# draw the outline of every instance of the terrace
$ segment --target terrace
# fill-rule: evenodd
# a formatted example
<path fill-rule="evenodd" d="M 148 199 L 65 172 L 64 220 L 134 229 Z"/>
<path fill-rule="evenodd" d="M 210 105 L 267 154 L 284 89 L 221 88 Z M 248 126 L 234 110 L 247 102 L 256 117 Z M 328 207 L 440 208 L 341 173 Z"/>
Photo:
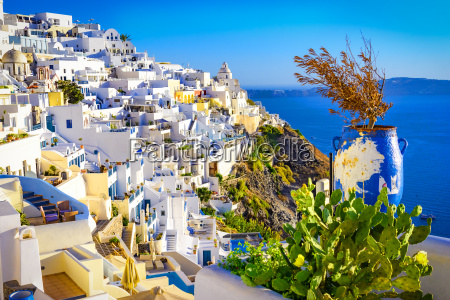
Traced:
<path fill-rule="evenodd" d="M 203 216 L 206 218 L 198 219 L 192 219 L 188 220 L 188 224 L 187 231 L 189 232 L 189 236 L 205 241 L 205 240 L 208 241 L 212 239 L 214 235 L 214 224 L 215 220 L 213 217 L 209 217 Z"/>
<path fill-rule="evenodd" d="M 26 214 L 28 223 L 36 226 L 53 223 L 65 223 L 87 219 L 90 224 L 94 221 L 90 218 L 87 206 L 65 194 L 48 183 L 40 179 L 8 175 L 0 175 L 1 188 L 9 190 L 10 196 L 14 197 L 15 201 L 12 205 Z"/>

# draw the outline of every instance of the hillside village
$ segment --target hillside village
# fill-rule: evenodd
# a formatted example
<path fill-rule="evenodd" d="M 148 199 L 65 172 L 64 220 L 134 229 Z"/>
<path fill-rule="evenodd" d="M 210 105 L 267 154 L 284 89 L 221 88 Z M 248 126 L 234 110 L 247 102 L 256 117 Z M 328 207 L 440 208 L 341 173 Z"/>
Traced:
<path fill-rule="evenodd" d="M 282 129 L 287 123 L 274 114 L 269 114 L 261 103 L 250 101 L 225 61 L 215 74 L 169 62 L 158 62 L 146 52 L 138 51 L 129 38 L 112 28 L 102 29 L 100 24 L 82 24 L 73 20 L 72 16 L 50 13 L 28 15 L 4 13 L 1 6 L 0 86 L 0 280 L 4 285 L 0 298 L 6 297 L 14 290 L 33 289 L 35 299 L 76 299 L 80 298 L 111 299 L 126 297 L 158 287 L 176 286 L 185 299 L 193 299 L 195 275 L 202 267 L 225 258 L 241 242 L 259 243 L 262 239 L 259 232 L 235 233 L 219 230 L 215 217 L 202 212 L 201 207 L 220 215 L 237 209 L 239 197 L 231 199 L 221 184 L 222 179 L 244 189 L 246 184 L 239 183 L 238 165 L 252 146 L 252 137 L 261 136 L 260 126 Z M 135 289 L 128 290 L 121 284 L 129 259 L 135 264 L 140 280 Z M 201 203 L 199 190 L 209 195 L 206 203 Z M 268 213 L 263 205 L 252 209 L 257 213 Z M 254 203 L 261 203 L 253 194 Z"/>

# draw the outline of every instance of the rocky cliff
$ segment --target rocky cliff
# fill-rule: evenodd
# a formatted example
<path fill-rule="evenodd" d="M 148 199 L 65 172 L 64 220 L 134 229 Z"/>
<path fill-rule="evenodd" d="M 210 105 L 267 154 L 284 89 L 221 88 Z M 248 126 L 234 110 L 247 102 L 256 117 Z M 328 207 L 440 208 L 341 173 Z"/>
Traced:
<path fill-rule="evenodd" d="M 293 225 L 297 222 L 296 204 L 290 195 L 291 191 L 298 189 L 311 178 L 313 182 L 322 178 L 328 177 L 329 162 L 328 157 L 318 150 L 296 131 L 288 127 L 281 130 L 281 134 L 270 135 L 272 142 L 276 142 L 282 145 L 285 140 L 298 140 L 298 145 L 303 145 L 296 148 L 291 146 L 284 142 L 285 145 L 280 147 L 279 153 L 284 153 L 287 155 L 280 157 L 276 155 L 269 163 L 261 164 L 259 168 L 252 168 L 251 163 L 242 163 L 236 166 L 236 177 L 244 177 L 248 190 L 245 197 L 239 202 L 238 207 L 235 213 L 243 216 L 247 219 L 256 219 L 261 222 L 284 235 L 282 228 L 284 223 L 289 223 Z M 255 208 L 251 204 L 252 196 L 256 196 L 268 204 L 267 209 L 259 209 L 255 215 Z"/>

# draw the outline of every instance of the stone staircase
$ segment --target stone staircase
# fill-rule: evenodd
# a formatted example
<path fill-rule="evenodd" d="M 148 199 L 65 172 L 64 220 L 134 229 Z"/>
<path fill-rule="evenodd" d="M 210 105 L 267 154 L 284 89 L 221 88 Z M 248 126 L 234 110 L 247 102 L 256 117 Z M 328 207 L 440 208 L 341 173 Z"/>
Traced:
<path fill-rule="evenodd" d="M 132 238 L 132 229 L 131 225 L 130 227 L 126 226 L 128 227 L 124 227 L 122 231 L 122 239 L 130 251 L 131 252 L 133 251 Z"/>
<path fill-rule="evenodd" d="M 97 163 L 90 161 L 86 161 L 85 164 L 85 169 L 89 170 L 91 172 L 99 172 L 100 170 L 100 168 Z"/>
<path fill-rule="evenodd" d="M 177 235 L 173 234 L 166 233 L 167 247 L 167 252 L 176 252 L 176 236 Z"/>
<path fill-rule="evenodd" d="M 41 206 L 46 214 L 51 211 L 55 210 L 56 208 L 56 204 L 50 203 L 48 199 L 44 199 L 42 195 L 35 194 L 34 192 L 30 191 L 23 191 L 23 199 L 27 201 L 34 206 L 39 210 Z"/>

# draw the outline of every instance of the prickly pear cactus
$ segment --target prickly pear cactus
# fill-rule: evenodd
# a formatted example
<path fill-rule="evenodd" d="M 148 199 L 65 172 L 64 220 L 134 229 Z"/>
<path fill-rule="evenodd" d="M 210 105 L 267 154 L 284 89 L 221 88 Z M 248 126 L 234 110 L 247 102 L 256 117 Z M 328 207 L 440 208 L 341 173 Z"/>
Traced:
<path fill-rule="evenodd" d="M 349 190 L 349 199 L 342 200 L 342 193 L 339 189 L 332 193 L 328 201 L 323 201 L 325 195 L 319 192 L 314 200 L 312 192 L 315 186 L 310 182 L 308 186 L 304 185 L 300 190 L 292 191 L 292 196 L 297 202 L 298 210 L 302 212 L 302 220 L 295 231 L 285 227 L 287 233 L 303 237 L 302 240 L 288 239 L 287 253 L 300 249 L 306 249 L 306 245 L 313 245 L 304 257 L 305 265 L 311 274 L 308 299 L 375 299 L 390 298 L 413 299 L 433 299 L 430 294 L 424 296 L 420 289 L 420 277 L 431 274 L 432 267 L 427 264 L 426 254 L 422 251 L 411 257 L 406 255 L 409 244 L 416 244 L 425 240 L 431 229 L 431 218 L 427 226 L 414 227 L 411 217 L 418 217 L 423 209 L 418 205 L 409 214 L 402 203 L 398 208 L 394 205 L 389 205 L 386 188 L 382 189 L 377 201 L 373 206 L 365 205 L 362 198 L 356 198 L 354 189 Z M 381 203 L 388 207 L 386 214 L 380 211 Z M 293 292 L 302 299 L 304 291 L 300 295 L 294 287 Z M 393 286 L 403 292 L 399 293 L 393 290 Z M 319 284 L 312 284 L 315 277 Z M 293 255 L 285 255 L 287 259 Z"/>
<path fill-rule="evenodd" d="M 263 244 L 258 247 L 247 247 L 250 252 L 244 253 L 240 250 L 232 252 L 221 266 L 240 276 L 245 284 L 251 286 L 262 285 L 280 293 L 286 298 L 311 300 L 362 299 L 366 300 L 390 298 L 398 298 L 406 300 L 429 300 L 433 298 L 431 294 L 424 295 L 420 288 L 420 277 L 431 275 L 432 268 L 428 263 L 426 252 L 420 251 L 412 256 L 407 255 L 408 245 L 423 242 L 431 231 L 431 219 L 428 220 L 428 225 L 415 227 L 411 218 L 421 215 L 421 206 L 416 206 L 409 214 L 402 203 L 398 207 L 389 204 L 386 187 L 382 189 L 375 205 L 366 205 L 363 199 L 356 197 L 355 188 L 348 191 L 349 198 L 342 201 L 342 191 L 336 190 L 330 196 L 328 200 L 324 193 L 318 193 L 314 199 L 312 192 L 315 186 L 310 182 L 291 194 L 296 201 L 299 210 L 302 214 L 302 220 L 296 224 L 295 228 L 289 224 L 284 225 L 285 232 L 289 235 L 286 239 L 287 246 L 275 241 L 267 241 L 267 251 L 261 251 Z M 383 203 L 387 208 L 386 213 L 379 211 Z"/>

